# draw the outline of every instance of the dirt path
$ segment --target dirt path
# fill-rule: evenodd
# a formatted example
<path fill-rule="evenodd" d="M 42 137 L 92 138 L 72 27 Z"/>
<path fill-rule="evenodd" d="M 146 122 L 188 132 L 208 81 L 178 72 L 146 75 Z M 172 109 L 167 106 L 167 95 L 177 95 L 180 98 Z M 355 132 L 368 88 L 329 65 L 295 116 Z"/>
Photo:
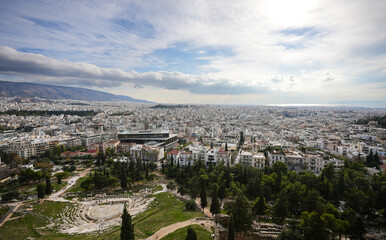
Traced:
<path fill-rule="evenodd" d="M 212 219 L 213 219 L 213 216 L 209 209 L 207 207 L 203 209 L 202 210 L 201 204 L 201 200 L 200 198 L 196 198 L 195 201 L 198 208 L 208 217 Z"/>
<path fill-rule="evenodd" d="M 215 227 L 215 223 L 211 220 L 203 219 L 191 219 L 186 221 L 182 222 L 175 223 L 160 229 L 155 233 L 151 236 L 146 239 L 147 240 L 157 240 L 161 239 L 170 233 L 174 232 L 175 230 L 191 225 L 195 225 L 193 224 L 204 226 L 206 230 L 211 231 L 211 227 Z"/>
<path fill-rule="evenodd" d="M 16 210 L 22 205 L 24 204 L 21 202 L 19 202 L 16 206 L 12 207 L 14 208 L 8 212 L 6 217 L 4 219 L 0 224 L 0 228 L 6 221 L 10 220 L 11 217 Z"/>
<path fill-rule="evenodd" d="M 90 167 L 82 172 L 66 180 L 68 183 L 69 184 L 62 189 L 57 192 L 50 195 L 48 199 L 53 201 L 57 200 L 61 200 L 63 199 L 59 197 L 63 194 L 70 188 L 74 185 L 76 184 L 77 180 L 79 180 L 79 178 L 83 177 L 87 174 L 88 174 L 91 169 Z"/>

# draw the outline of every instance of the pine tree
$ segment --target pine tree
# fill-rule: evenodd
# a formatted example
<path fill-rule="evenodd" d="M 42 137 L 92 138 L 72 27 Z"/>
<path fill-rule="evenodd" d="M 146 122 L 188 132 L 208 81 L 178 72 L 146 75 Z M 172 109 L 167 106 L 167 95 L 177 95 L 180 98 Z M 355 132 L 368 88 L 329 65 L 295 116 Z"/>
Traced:
<path fill-rule="evenodd" d="M 186 240 L 197 240 L 197 235 L 194 229 L 189 226 L 187 230 L 187 235 L 185 239 Z"/>
<path fill-rule="evenodd" d="M 47 174 L 46 179 L 46 187 L 45 192 L 48 196 L 49 195 L 52 193 L 52 188 L 50 178 Z"/>
<path fill-rule="evenodd" d="M 134 240 L 134 226 L 132 223 L 132 219 L 130 215 L 127 211 L 126 204 L 124 206 L 123 213 L 121 217 L 122 218 L 122 222 L 120 238 L 122 240 Z"/>
<path fill-rule="evenodd" d="M 230 220 L 228 228 L 228 240 L 235 240 L 235 234 L 234 223 L 233 214 L 230 215 Z"/>
<path fill-rule="evenodd" d="M 225 146 L 225 151 L 228 151 L 228 147 L 227 142 Z"/>
<path fill-rule="evenodd" d="M 200 195 L 201 203 L 201 207 L 204 209 L 207 205 L 207 198 L 205 186 L 202 186 Z"/>
<path fill-rule="evenodd" d="M 252 210 L 247 199 L 246 198 L 241 192 L 239 192 L 236 197 L 235 201 L 232 205 L 231 210 L 232 216 L 233 214 L 234 227 L 236 231 L 244 231 L 249 230 L 251 226 L 253 221 Z"/>
<path fill-rule="evenodd" d="M 210 211 L 212 214 L 216 214 L 220 213 L 220 205 L 218 199 L 218 188 L 219 188 L 217 184 L 214 184 L 213 187 L 212 202 L 210 207 Z"/>
<path fill-rule="evenodd" d="M 286 199 L 284 194 L 281 192 L 277 198 L 275 203 L 273 207 L 273 216 L 278 223 L 282 223 L 287 216 L 288 214 L 288 203 Z"/>

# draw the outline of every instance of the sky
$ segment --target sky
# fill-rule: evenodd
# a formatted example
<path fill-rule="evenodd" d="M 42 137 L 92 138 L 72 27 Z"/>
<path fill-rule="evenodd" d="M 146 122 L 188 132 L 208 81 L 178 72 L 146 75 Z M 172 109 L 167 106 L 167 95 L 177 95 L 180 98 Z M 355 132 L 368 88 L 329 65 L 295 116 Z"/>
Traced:
<path fill-rule="evenodd" d="M 386 0 L 324 0 L 320 1 L 300 0 L 261 0 L 164 1 L 53 1 L 21 1 L 0 1 L 0 80 L 20 82 L 29 82 L 82 87 L 164 103 L 247 104 L 332 104 L 358 106 L 386 107 Z"/>

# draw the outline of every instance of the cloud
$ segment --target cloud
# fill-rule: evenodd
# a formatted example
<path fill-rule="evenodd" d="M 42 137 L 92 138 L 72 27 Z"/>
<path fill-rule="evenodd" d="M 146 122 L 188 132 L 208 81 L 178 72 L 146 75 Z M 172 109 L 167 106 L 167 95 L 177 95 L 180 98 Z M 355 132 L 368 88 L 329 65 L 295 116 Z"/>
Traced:
<path fill-rule="evenodd" d="M 279 76 L 275 76 L 271 78 L 271 81 L 275 83 L 278 83 L 283 81 L 283 78 Z"/>
<path fill-rule="evenodd" d="M 0 8 L 0 45 L 8 46 L 19 51 L 40 54 L 45 56 L 27 55 L 17 59 L 17 65 L 2 63 L 2 73 L 22 77 L 26 80 L 71 85 L 106 87 L 129 84 L 139 91 L 149 86 L 158 87 L 160 96 L 167 89 L 184 90 L 192 93 L 241 94 L 250 93 L 270 100 L 265 93 L 274 93 L 286 100 L 299 95 L 309 94 L 329 100 L 338 96 L 344 98 L 361 95 L 364 85 L 384 81 L 384 72 L 386 60 L 386 33 L 384 29 L 386 1 L 380 0 L 366 1 L 304 0 L 261 0 L 220 1 L 121 1 L 96 1 L 91 4 L 87 1 L 11 1 Z M 345 93 L 331 94 L 331 89 L 345 89 Z M 385 93 L 380 92 L 376 97 L 385 99 Z M 343 87 L 350 85 L 350 92 Z"/>
<path fill-rule="evenodd" d="M 2 46 L 0 49 L 0 72 L 5 75 L 12 75 L 29 76 L 41 82 L 54 84 L 75 85 L 87 86 L 110 87 L 119 86 L 123 84 L 130 84 L 137 88 L 149 86 L 173 90 L 186 90 L 198 94 L 226 94 L 235 95 L 251 93 L 259 93 L 265 91 L 263 88 L 243 83 L 237 84 L 229 79 L 219 79 L 211 78 L 207 75 L 191 75 L 178 72 L 168 72 L 164 71 L 139 73 L 133 70 L 126 72 L 120 69 L 114 68 L 102 68 L 91 64 L 79 62 L 71 62 L 64 60 L 60 60 L 49 58 L 39 54 L 19 52 L 9 47 Z"/>

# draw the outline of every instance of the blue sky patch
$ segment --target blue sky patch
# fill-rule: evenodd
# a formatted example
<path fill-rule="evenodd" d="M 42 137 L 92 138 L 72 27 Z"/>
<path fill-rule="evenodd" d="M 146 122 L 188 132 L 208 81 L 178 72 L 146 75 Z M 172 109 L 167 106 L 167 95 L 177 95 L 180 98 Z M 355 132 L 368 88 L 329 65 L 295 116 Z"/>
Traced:
<path fill-rule="evenodd" d="M 31 53 L 41 54 L 45 52 L 44 51 L 43 49 L 29 48 L 18 48 L 17 50 L 22 52 Z"/>
<path fill-rule="evenodd" d="M 155 30 L 153 26 L 147 22 L 141 21 L 131 21 L 127 19 L 119 18 L 118 19 L 114 19 L 113 22 L 120 30 L 123 30 L 134 34 L 143 38 L 153 38 L 154 36 Z"/>
<path fill-rule="evenodd" d="M 178 43 L 172 47 L 165 49 L 158 50 L 152 53 L 146 57 L 153 58 L 162 59 L 162 64 L 153 65 L 149 68 L 136 68 L 136 70 L 140 72 L 144 72 L 156 69 L 156 70 L 169 71 L 178 71 L 183 73 L 192 74 L 200 74 L 204 70 L 199 67 L 210 63 L 210 59 L 205 58 L 220 57 L 226 57 L 233 56 L 234 52 L 230 48 L 214 47 L 192 48 L 186 43 Z"/>
<path fill-rule="evenodd" d="M 306 27 L 302 28 L 293 28 L 285 29 L 280 31 L 281 34 L 286 35 L 302 36 L 311 37 L 315 36 L 321 33 L 322 32 L 313 27 Z"/>
<path fill-rule="evenodd" d="M 38 25 L 43 28 L 51 30 L 66 31 L 71 27 L 70 25 L 64 22 L 58 21 L 52 21 L 35 18 L 27 17 L 24 19 L 26 19 Z"/>

